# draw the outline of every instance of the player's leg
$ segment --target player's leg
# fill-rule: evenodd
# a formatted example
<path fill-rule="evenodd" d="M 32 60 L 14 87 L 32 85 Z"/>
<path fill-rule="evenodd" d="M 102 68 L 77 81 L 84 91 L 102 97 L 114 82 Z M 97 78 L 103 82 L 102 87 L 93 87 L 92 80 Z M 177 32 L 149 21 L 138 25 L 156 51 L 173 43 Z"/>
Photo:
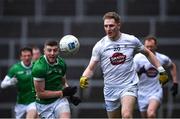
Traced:
<path fill-rule="evenodd" d="M 121 112 L 122 118 L 131 118 L 133 117 L 133 113 L 136 101 L 137 93 L 137 84 L 133 84 L 135 85 L 131 85 L 127 87 L 125 87 L 125 88 L 121 94 L 121 101 L 120 99 L 121 103 Z"/>
<path fill-rule="evenodd" d="M 140 100 L 138 97 L 138 107 L 142 118 L 147 118 L 147 114 L 148 102 L 148 98 L 147 100 L 145 96 L 143 100 Z"/>
<path fill-rule="evenodd" d="M 38 115 L 36 111 L 37 110 L 32 109 L 28 111 L 27 110 L 26 117 L 27 119 L 32 118 L 30 119 L 34 119 L 38 117 Z"/>
<path fill-rule="evenodd" d="M 16 119 L 24 118 L 26 111 L 26 106 L 21 104 L 16 104 L 15 107 L 15 115 Z"/>
<path fill-rule="evenodd" d="M 121 110 L 122 118 L 132 118 L 133 116 L 133 111 L 135 106 L 136 98 L 135 96 L 127 95 L 126 95 L 122 97 L 121 102 L 121 106 L 122 104 Z"/>
<path fill-rule="evenodd" d="M 54 112 L 54 104 L 56 101 L 55 102 L 48 104 L 44 104 L 36 103 L 36 108 L 38 113 L 38 117 L 46 119 L 47 118 L 55 118 L 54 115 L 53 110 Z"/>
<path fill-rule="evenodd" d="M 137 97 L 138 104 L 138 108 L 140 112 L 142 118 L 147 118 L 147 110 L 149 103 L 148 105 L 149 101 L 149 97 L 146 93 L 145 91 L 138 90 L 138 99 Z"/>
<path fill-rule="evenodd" d="M 70 112 L 64 112 L 60 113 L 59 119 L 70 119 L 71 118 L 70 114 L 71 116 Z"/>
<path fill-rule="evenodd" d="M 160 106 L 160 102 L 155 99 L 151 99 L 149 102 L 149 105 L 147 111 L 147 117 L 150 118 L 156 118 L 157 116 L 157 111 Z"/>
<path fill-rule="evenodd" d="M 38 117 L 37 111 L 36 108 L 35 102 L 32 103 L 27 106 L 26 113 L 26 117 L 27 119 L 30 118 L 34 119 Z"/>
<path fill-rule="evenodd" d="M 71 117 L 70 106 L 68 100 L 65 98 L 61 98 L 63 99 L 59 99 L 56 103 L 55 112 L 55 117 L 61 119 L 67 118 L 66 119 L 72 118 Z"/>
<path fill-rule="evenodd" d="M 112 101 L 105 100 L 107 114 L 108 116 L 108 118 L 120 118 L 121 114 L 120 116 L 120 103 L 119 98 L 118 100 Z"/>
<path fill-rule="evenodd" d="M 162 88 L 161 87 L 154 92 L 155 93 L 150 94 L 151 96 L 149 98 L 149 103 L 147 111 L 147 117 L 150 118 L 154 118 L 152 117 L 156 118 L 157 116 L 157 111 L 160 106 L 162 100 L 163 94 Z"/>
<path fill-rule="evenodd" d="M 142 111 L 144 112 L 140 112 L 142 118 L 147 118 L 147 111 Z"/>
<path fill-rule="evenodd" d="M 120 107 L 112 111 L 107 111 L 108 118 L 120 118 Z"/>

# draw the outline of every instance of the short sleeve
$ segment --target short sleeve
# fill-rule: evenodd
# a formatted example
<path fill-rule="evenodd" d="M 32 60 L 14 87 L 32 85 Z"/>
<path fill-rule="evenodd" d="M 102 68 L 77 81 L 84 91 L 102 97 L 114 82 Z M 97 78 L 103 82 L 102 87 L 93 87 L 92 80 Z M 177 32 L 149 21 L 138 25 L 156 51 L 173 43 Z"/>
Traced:
<path fill-rule="evenodd" d="M 170 67 L 172 65 L 172 61 L 168 56 L 164 55 L 164 61 L 163 65 L 167 66 L 165 67 Z"/>
<path fill-rule="evenodd" d="M 135 52 L 140 52 L 144 51 L 144 45 L 142 43 L 138 38 L 134 37 L 134 41 L 136 46 L 135 50 L 137 51 Z"/>
<path fill-rule="evenodd" d="M 46 69 L 45 67 L 40 64 L 39 64 L 36 62 L 33 67 L 32 72 L 32 76 L 36 78 L 44 78 L 46 72 L 45 68 Z"/>
<path fill-rule="evenodd" d="M 11 67 L 10 68 L 8 71 L 7 76 L 9 76 L 9 78 L 11 78 L 15 76 L 16 72 L 16 66 L 14 65 Z"/>
<path fill-rule="evenodd" d="M 138 62 L 140 59 L 139 54 L 136 54 L 134 57 L 134 66 L 136 71 L 139 71 L 140 67 L 139 63 Z"/>
<path fill-rule="evenodd" d="M 99 61 L 100 59 L 100 49 L 101 47 L 99 42 L 97 43 L 95 43 L 97 44 L 93 47 L 91 60 Z"/>

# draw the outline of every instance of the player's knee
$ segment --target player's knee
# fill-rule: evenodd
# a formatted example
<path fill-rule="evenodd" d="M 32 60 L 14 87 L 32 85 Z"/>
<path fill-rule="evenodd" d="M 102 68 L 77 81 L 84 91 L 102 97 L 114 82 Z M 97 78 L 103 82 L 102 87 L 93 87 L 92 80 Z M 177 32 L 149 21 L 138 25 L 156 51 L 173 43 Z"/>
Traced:
<path fill-rule="evenodd" d="M 156 116 L 156 112 L 153 110 L 148 110 L 147 113 L 147 117 L 150 118 L 155 118 Z"/>
<path fill-rule="evenodd" d="M 122 118 L 132 118 L 133 116 L 131 115 L 133 114 L 127 111 L 123 111 L 122 114 Z"/>

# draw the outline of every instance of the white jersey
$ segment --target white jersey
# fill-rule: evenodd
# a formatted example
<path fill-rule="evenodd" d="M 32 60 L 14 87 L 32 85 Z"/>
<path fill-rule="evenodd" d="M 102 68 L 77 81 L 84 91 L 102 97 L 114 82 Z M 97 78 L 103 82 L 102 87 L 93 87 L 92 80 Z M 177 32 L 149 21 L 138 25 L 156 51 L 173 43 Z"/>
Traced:
<path fill-rule="evenodd" d="M 97 42 L 93 49 L 92 54 L 91 60 L 99 61 L 103 72 L 104 81 L 105 87 L 125 87 L 125 86 L 137 84 L 138 80 L 138 77 L 134 66 L 133 57 L 135 52 L 139 52 L 144 50 L 144 46 L 135 36 L 122 33 L 120 38 L 118 40 L 114 41 L 110 40 L 108 37 L 108 36 L 103 37 L 100 41 Z"/>
<path fill-rule="evenodd" d="M 134 59 L 135 65 L 137 72 L 141 72 L 140 78 L 139 78 L 140 80 L 138 84 L 138 92 L 143 92 L 141 93 L 145 92 L 146 94 L 151 93 L 153 93 L 153 91 L 157 90 L 162 87 L 161 86 L 159 82 L 158 77 L 159 77 L 157 69 L 155 68 L 143 54 L 139 53 L 135 55 Z M 172 65 L 172 62 L 169 57 L 163 54 L 161 54 L 157 52 L 156 51 L 155 55 L 160 62 L 161 65 L 164 66 L 168 67 Z"/>

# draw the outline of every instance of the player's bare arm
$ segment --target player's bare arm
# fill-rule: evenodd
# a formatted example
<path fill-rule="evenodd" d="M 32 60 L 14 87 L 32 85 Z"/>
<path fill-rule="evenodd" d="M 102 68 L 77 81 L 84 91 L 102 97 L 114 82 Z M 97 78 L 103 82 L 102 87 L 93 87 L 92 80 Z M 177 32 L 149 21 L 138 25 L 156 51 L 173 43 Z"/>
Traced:
<path fill-rule="evenodd" d="M 174 83 L 178 83 L 177 78 L 177 69 L 175 63 L 172 62 L 172 64 L 170 70 L 172 76 L 173 82 Z"/>
<path fill-rule="evenodd" d="M 55 91 L 45 90 L 45 81 L 43 80 L 37 80 L 39 81 L 35 80 L 34 82 L 36 93 L 38 98 L 43 99 L 51 98 L 62 97 L 63 95 L 62 91 Z"/>
<path fill-rule="evenodd" d="M 11 78 L 7 76 L 5 76 L 5 77 L 1 83 L 1 88 L 6 88 L 10 86 L 14 85 L 18 82 L 16 78 L 15 77 Z"/>
<path fill-rule="evenodd" d="M 64 85 L 64 87 L 68 87 L 69 86 L 67 81 L 66 74 L 63 78 L 62 76 L 62 79 L 61 79 Z"/>
<path fill-rule="evenodd" d="M 145 47 L 144 48 L 144 53 L 150 62 L 156 67 L 158 71 L 160 76 L 159 75 L 159 80 L 162 85 L 166 84 L 168 81 L 168 76 L 165 70 L 161 65 L 159 61 L 156 57 L 150 50 Z"/>
<path fill-rule="evenodd" d="M 83 73 L 83 74 L 80 79 L 80 87 L 83 88 L 87 88 L 88 86 L 88 79 L 93 76 L 93 73 L 98 63 L 98 61 L 91 60 L 89 64 Z"/>
<path fill-rule="evenodd" d="M 150 50 L 145 47 L 144 46 L 144 50 L 143 54 L 146 55 L 146 56 L 151 63 L 157 68 L 161 66 L 160 62 L 158 60 L 155 56 Z"/>
<path fill-rule="evenodd" d="M 82 76 L 85 76 L 89 78 L 93 76 L 93 73 L 98 63 L 98 61 L 91 60 L 88 66 L 84 72 Z"/>

